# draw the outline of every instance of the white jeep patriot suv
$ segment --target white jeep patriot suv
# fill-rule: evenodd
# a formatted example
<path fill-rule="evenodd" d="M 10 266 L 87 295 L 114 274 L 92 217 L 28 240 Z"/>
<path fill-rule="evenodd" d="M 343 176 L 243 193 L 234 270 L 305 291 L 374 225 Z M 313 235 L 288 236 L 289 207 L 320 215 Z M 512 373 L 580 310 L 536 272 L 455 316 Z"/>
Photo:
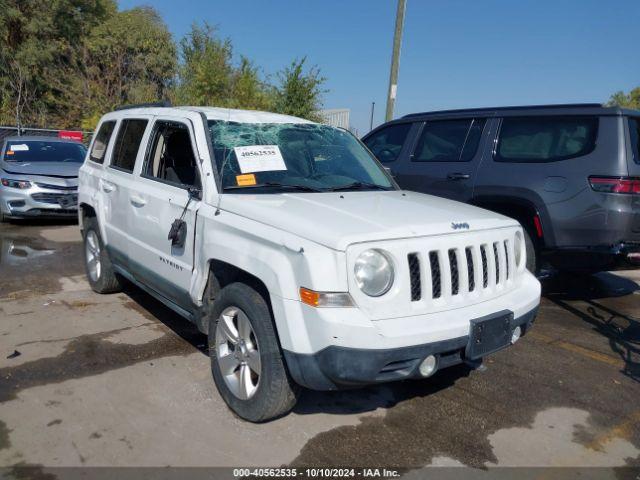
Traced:
<path fill-rule="evenodd" d="M 295 403 L 300 386 L 320 391 L 405 379 L 428 377 L 438 370 L 462 362 L 479 363 L 483 357 L 517 341 L 533 324 L 540 298 L 540 284 L 525 268 L 525 246 L 520 225 L 508 217 L 450 200 L 401 190 L 368 150 L 350 132 L 292 117 L 268 113 L 214 108 L 139 108 L 124 108 L 102 117 L 79 176 L 79 217 L 84 239 L 87 275 L 92 288 L 99 293 L 116 292 L 123 278 L 135 283 L 208 334 L 213 378 L 225 402 L 242 418 L 258 423 L 288 412 Z"/>

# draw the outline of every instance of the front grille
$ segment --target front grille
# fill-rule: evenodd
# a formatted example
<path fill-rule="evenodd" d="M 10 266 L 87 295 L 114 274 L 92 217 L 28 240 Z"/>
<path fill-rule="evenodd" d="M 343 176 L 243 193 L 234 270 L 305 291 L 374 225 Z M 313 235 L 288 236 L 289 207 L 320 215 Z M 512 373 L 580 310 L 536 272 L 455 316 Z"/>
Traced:
<path fill-rule="evenodd" d="M 441 277 L 439 261 L 438 256 L 438 252 L 432 250 L 429 255 L 432 283 L 432 298 L 439 298 L 441 295 Z"/>
<path fill-rule="evenodd" d="M 67 196 L 66 194 L 48 193 L 35 193 L 31 195 L 34 200 L 41 203 L 54 204 L 59 204 L 59 199 L 63 198 Z"/>
<path fill-rule="evenodd" d="M 53 190 L 57 190 L 69 192 L 73 192 L 77 191 L 78 187 L 76 186 L 69 186 L 55 185 L 44 183 L 39 182 L 35 182 L 35 186 L 36 185 L 41 188 L 46 189 Z"/>
<path fill-rule="evenodd" d="M 450 249 L 448 252 L 450 271 L 451 271 L 452 295 L 457 295 L 459 291 L 459 275 L 458 270 L 457 257 L 456 253 L 454 249 Z"/>
<path fill-rule="evenodd" d="M 472 245 L 460 245 L 455 248 L 448 248 L 441 250 L 432 250 L 428 252 L 428 263 L 426 275 L 421 275 L 420 252 L 412 252 L 407 255 L 411 301 L 414 302 L 458 296 L 463 296 L 468 293 L 475 292 L 482 296 L 484 291 L 493 292 L 495 288 L 500 288 L 514 275 L 510 272 L 515 266 L 510 264 L 512 256 L 509 249 L 512 244 L 509 240 L 504 239 L 499 241 Z M 476 283 L 476 275 L 483 280 Z M 466 260 L 466 269 L 463 265 Z M 429 270 L 431 274 L 429 279 Z"/>
<path fill-rule="evenodd" d="M 418 301 L 421 299 L 422 293 L 421 295 L 422 290 L 420 274 L 420 261 L 418 255 L 415 253 L 409 253 L 408 256 L 409 271 L 410 275 L 411 295 L 411 301 Z"/>

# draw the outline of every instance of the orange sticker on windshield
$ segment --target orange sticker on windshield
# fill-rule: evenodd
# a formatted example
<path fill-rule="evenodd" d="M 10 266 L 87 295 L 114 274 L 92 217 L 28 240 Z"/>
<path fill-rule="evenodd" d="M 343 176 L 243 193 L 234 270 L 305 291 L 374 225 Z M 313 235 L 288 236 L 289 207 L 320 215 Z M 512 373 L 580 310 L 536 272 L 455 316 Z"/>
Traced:
<path fill-rule="evenodd" d="M 236 175 L 236 179 L 238 187 L 239 186 L 244 186 L 255 185 L 256 183 L 256 178 L 254 174 L 245 174 L 241 175 Z"/>

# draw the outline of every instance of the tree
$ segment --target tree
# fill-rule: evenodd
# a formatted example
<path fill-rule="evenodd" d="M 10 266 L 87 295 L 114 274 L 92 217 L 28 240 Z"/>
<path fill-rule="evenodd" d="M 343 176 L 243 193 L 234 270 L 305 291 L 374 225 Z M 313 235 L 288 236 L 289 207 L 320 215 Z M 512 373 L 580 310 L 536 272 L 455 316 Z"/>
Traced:
<path fill-rule="evenodd" d="M 636 87 L 627 94 L 622 91 L 618 91 L 612 95 L 607 103 L 608 106 L 618 106 L 626 108 L 636 109 L 640 109 L 640 87 Z"/>
<path fill-rule="evenodd" d="M 54 88 L 55 80 L 65 84 L 75 50 L 87 31 L 102 21 L 107 15 L 116 10 L 115 0 L 59 0 L 44 2 L 37 0 L 0 0 L 0 88 L 2 95 L 0 118 L 4 121 L 12 121 L 17 113 L 21 123 L 39 123 L 43 118 L 51 116 L 57 119 L 65 119 L 65 112 L 57 109 L 58 92 Z"/>
<path fill-rule="evenodd" d="M 233 59 L 233 48 L 230 39 L 221 39 L 216 36 L 216 28 L 206 23 L 201 25 L 193 23 L 190 33 L 180 41 L 180 51 L 181 63 L 176 91 L 176 99 L 179 103 L 200 106 L 205 105 L 234 108 L 257 109 L 268 109 L 272 103 L 271 89 L 262 76 L 259 69 L 247 58 L 241 55 L 239 64 L 235 65 Z"/>
<path fill-rule="evenodd" d="M 94 28 L 88 35 L 79 64 L 81 73 L 76 89 L 84 99 L 84 109 L 91 114 L 84 117 L 85 123 L 93 123 L 94 118 L 120 105 L 130 103 L 141 103 L 161 100 L 168 96 L 176 73 L 176 48 L 168 29 L 155 10 L 149 7 L 138 7 L 133 9 L 115 13 L 107 20 Z"/>
<path fill-rule="evenodd" d="M 320 110 L 322 104 L 321 100 L 322 94 L 326 92 L 320 87 L 327 80 L 320 75 L 320 70 L 316 67 L 311 67 L 307 73 L 304 73 L 304 65 L 306 61 L 306 56 L 299 60 L 295 60 L 278 74 L 280 84 L 276 87 L 274 107 L 274 110 L 279 113 L 287 114 L 309 119 L 315 121 L 322 121 L 317 112 Z"/>

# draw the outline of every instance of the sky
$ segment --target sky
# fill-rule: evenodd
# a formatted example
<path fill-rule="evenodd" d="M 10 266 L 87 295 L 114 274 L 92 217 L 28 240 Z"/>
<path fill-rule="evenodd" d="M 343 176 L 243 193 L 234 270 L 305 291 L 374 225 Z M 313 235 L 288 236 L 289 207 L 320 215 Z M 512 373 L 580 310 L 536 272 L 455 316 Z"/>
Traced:
<path fill-rule="evenodd" d="M 640 85 L 640 0 L 407 0 L 407 6 L 401 55 L 395 118 L 413 112 L 457 108 L 575 102 L 604 102 L 617 90 L 627 91 Z M 375 102 L 374 127 L 384 121 L 397 0 L 119 0 L 121 10 L 140 5 L 150 5 L 158 10 L 177 41 L 188 32 L 193 22 L 206 21 L 218 27 L 220 35 L 231 39 L 236 54 L 248 56 L 268 75 L 272 75 L 295 59 L 306 56 L 310 65 L 317 65 L 326 79 L 323 108 L 347 108 L 351 110 L 351 124 L 361 136 L 369 130 L 371 103 Z"/>

